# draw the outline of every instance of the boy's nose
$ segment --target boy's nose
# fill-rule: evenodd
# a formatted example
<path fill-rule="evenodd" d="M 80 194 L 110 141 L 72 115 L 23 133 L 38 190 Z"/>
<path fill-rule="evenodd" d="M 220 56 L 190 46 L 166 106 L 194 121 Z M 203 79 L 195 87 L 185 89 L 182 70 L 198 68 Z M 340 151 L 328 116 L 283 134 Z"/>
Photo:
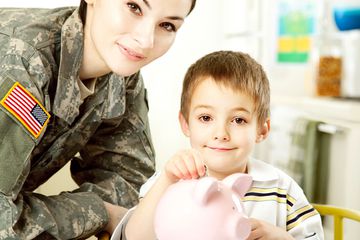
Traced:
<path fill-rule="evenodd" d="M 228 141 L 229 139 L 229 137 L 227 136 L 215 136 L 215 140 L 217 140 Z"/>
<path fill-rule="evenodd" d="M 230 140 L 230 138 L 227 128 L 224 126 L 221 126 L 217 127 L 217 128 L 215 132 L 214 137 L 215 140 L 226 141 Z"/>

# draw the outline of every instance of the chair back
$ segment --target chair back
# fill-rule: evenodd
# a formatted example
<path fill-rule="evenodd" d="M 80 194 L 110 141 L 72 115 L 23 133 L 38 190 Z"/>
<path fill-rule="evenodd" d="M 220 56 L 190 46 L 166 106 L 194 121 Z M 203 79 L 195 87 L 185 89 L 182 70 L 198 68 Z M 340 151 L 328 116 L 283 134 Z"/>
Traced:
<path fill-rule="evenodd" d="M 314 208 L 318 211 L 320 215 L 324 216 L 329 215 L 327 216 L 332 216 L 334 219 L 334 240 L 343 240 L 343 221 L 344 219 L 348 219 L 360 222 L 360 211 L 358 211 L 346 208 L 331 205 L 317 204 L 312 204 Z"/>

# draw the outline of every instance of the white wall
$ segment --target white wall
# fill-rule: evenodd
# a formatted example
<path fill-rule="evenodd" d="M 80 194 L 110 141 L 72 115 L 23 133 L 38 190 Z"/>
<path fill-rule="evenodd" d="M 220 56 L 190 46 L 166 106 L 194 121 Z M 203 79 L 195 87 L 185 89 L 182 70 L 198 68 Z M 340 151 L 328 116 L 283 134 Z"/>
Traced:
<path fill-rule="evenodd" d="M 182 85 L 182 80 L 187 68 L 200 57 L 210 52 L 219 48 L 222 36 L 219 33 L 221 25 L 220 17 L 221 11 L 221 0 L 197 0 L 197 4 L 193 12 L 189 15 L 184 24 L 178 33 L 176 41 L 168 53 L 143 69 L 143 73 L 146 86 L 148 90 L 150 110 L 149 115 L 153 141 L 156 151 L 158 167 L 160 169 L 164 162 L 178 150 L 188 146 L 188 142 L 181 132 L 178 120 L 178 113 L 180 105 L 180 97 Z"/>

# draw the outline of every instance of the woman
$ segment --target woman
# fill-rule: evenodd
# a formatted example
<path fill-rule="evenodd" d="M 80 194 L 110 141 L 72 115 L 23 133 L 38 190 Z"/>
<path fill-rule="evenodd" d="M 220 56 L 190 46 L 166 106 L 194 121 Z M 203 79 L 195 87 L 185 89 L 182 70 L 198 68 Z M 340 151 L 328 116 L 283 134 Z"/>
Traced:
<path fill-rule="evenodd" d="M 128 208 L 136 204 L 138 189 L 154 171 L 154 151 L 151 143 L 147 113 L 146 91 L 139 71 L 142 67 L 163 55 L 171 46 L 178 30 L 195 5 L 195 0 L 82 0 L 79 8 L 39 9 L 0 9 L 0 196 L 0 238 L 25 239 L 38 238 L 42 239 L 55 238 L 62 239 L 85 238 L 104 229 L 111 233 Z M 55 196 L 44 196 L 32 192 L 37 188 L 71 160 L 71 173 L 79 188 L 71 192 L 65 192 Z"/>

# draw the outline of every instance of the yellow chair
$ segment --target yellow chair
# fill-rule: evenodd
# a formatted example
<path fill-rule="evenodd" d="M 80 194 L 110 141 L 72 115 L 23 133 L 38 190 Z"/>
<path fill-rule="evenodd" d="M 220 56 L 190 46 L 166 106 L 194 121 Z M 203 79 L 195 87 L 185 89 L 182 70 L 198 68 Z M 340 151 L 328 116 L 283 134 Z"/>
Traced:
<path fill-rule="evenodd" d="M 324 216 L 326 215 L 333 216 L 334 220 L 334 240 L 343 240 L 343 220 L 345 219 L 349 219 L 360 222 L 360 211 L 358 211 L 346 208 L 329 205 L 319 204 L 312 204 L 314 208 L 318 211 L 320 215 Z"/>

